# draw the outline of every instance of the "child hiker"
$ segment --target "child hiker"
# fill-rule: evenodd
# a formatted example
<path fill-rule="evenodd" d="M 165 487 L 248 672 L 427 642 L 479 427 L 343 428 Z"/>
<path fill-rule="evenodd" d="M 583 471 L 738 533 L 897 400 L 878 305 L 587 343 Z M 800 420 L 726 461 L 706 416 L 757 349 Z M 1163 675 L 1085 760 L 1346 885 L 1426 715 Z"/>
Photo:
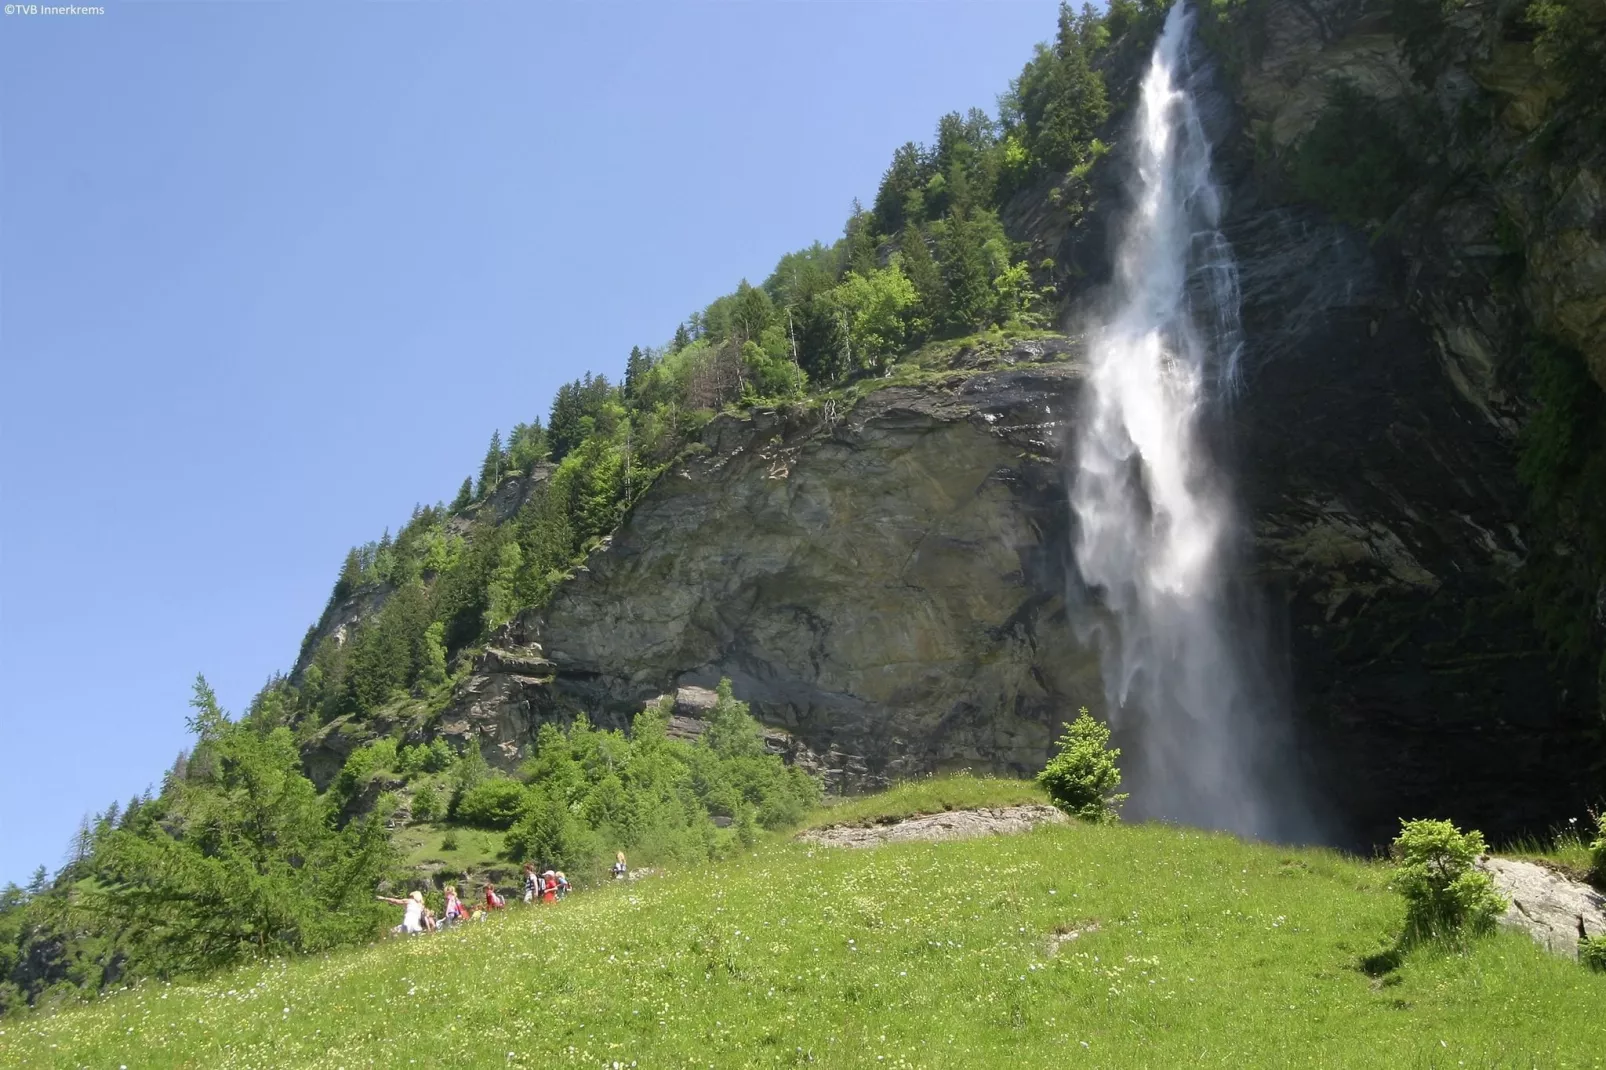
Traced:
<path fill-rule="evenodd" d="M 398 898 L 382 896 L 376 896 L 377 900 L 404 907 L 404 916 L 402 922 L 391 930 L 393 934 L 415 934 L 425 931 L 425 907 L 422 893 L 416 889 L 405 898 Z"/>

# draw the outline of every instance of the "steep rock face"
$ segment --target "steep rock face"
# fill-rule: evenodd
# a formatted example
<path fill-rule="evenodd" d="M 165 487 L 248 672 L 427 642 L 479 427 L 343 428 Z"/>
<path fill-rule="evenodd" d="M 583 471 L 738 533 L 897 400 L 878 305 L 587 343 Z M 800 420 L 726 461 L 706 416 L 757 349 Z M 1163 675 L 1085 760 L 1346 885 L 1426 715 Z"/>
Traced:
<path fill-rule="evenodd" d="M 622 715 L 678 683 L 710 685 L 725 675 L 765 721 L 785 728 L 823 758 L 838 787 L 863 787 L 937 768 L 972 766 L 1026 771 L 1039 767 L 1061 714 L 1102 694 L 1095 661 L 1073 642 L 1064 609 L 1067 514 L 1055 434 L 1070 410 L 1079 376 L 1073 345 L 1029 342 L 1007 356 L 1013 366 L 924 385 L 882 389 L 843 415 L 762 413 L 716 420 L 706 439 L 710 450 L 664 476 L 587 568 L 559 590 L 535 627 L 558 671 L 553 702 Z"/>
<path fill-rule="evenodd" d="M 1526 416 L 1513 385 L 1527 322 L 1559 334 L 1585 352 L 1602 341 L 1581 307 L 1606 295 L 1606 282 L 1589 264 L 1606 252 L 1597 201 L 1568 207 L 1556 167 L 1531 165 L 1521 107 L 1512 103 L 1477 141 L 1445 146 L 1457 182 L 1416 191 L 1407 218 L 1431 220 L 1399 242 L 1373 241 L 1310 210 L 1280 206 L 1257 172 L 1256 155 L 1292 146 L 1317 118 L 1337 78 L 1382 103 L 1420 90 L 1385 17 L 1362 17 L 1359 4 L 1327 2 L 1267 4 L 1262 57 L 1238 73 L 1235 98 L 1215 100 L 1220 163 L 1232 197 L 1228 233 L 1241 260 L 1250 379 L 1238 417 L 1246 504 L 1254 522 L 1256 568 L 1286 610 L 1294 702 L 1307 741 L 1325 757 L 1328 794 L 1360 833 L 1381 836 L 1397 816 L 1439 812 L 1499 833 L 1541 827 L 1577 810 L 1599 790 L 1600 726 L 1589 674 L 1559 671 L 1513 587 L 1525 557 L 1526 498 L 1515 476 L 1516 437 Z M 1491 57 L 1487 47 L 1439 79 L 1427 99 L 1448 116 L 1489 86 Z M 1515 219 L 1527 252 L 1526 284 L 1516 296 L 1501 285 Z M 1557 270 L 1547 260 L 1560 247 L 1576 249 L 1582 261 Z M 1506 75 L 1525 62 L 1529 87 L 1540 81 L 1532 64 L 1505 50 Z"/>

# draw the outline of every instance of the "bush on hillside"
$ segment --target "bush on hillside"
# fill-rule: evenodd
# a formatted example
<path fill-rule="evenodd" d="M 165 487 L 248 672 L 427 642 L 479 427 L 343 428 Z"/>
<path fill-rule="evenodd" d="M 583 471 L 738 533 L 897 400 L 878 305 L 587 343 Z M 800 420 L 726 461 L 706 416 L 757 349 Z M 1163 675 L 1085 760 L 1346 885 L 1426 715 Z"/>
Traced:
<path fill-rule="evenodd" d="M 525 794 L 522 807 L 505 840 L 506 852 L 511 859 L 533 861 L 540 869 L 553 868 L 576 874 L 596 869 L 602 849 L 597 837 L 570 809 L 562 800 L 534 787 Z"/>
<path fill-rule="evenodd" d="M 416 822 L 429 822 L 437 820 L 444 815 L 445 805 L 434 782 L 424 782 L 415 788 L 411 801 L 411 819 Z"/>
<path fill-rule="evenodd" d="M 1121 749 L 1109 747 L 1110 731 L 1109 726 L 1094 719 L 1084 706 L 1075 721 L 1064 726 L 1066 731 L 1057 742 L 1058 752 L 1036 778 L 1048 793 L 1052 802 L 1063 811 L 1082 820 L 1095 823 L 1108 823 L 1118 819 L 1119 808 L 1128 795 L 1114 793 L 1121 782 L 1121 774 L 1116 763 Z"/>
<path fill-rule="evenodd" d="M 1578 949 L 1578 957 L 1580 963 L 1593 971 L 1606 972 L 1606 934 L 1602 934 L 1585 938 L 1580 941 Z"/>
<path fill-rule="evenodd" d="M 490 777 L 479 782 L 464 792 L 458 800 L 453 817 L 459 822 L 483 828 L 506 829 L 513 825 L 520 815 L 524 802 L 525 789 L 518 781 L 502 777 Z"/>
<path fill-rule="evenodd" d="M 1475 830 L 1463 833 L 1450 821 L 1422 819 L 1402 822 L 1402 830 L 1390 848 L 1396 867 L 1392 886 L 1404 896 L 1407 905 L 1406 936 L 1411 939 L 1484 932 L 1490 929 L 1509 904 L 1496 890 L 1490 876 L 1473 865 L 1487 848 L 1481 833 Z"/>

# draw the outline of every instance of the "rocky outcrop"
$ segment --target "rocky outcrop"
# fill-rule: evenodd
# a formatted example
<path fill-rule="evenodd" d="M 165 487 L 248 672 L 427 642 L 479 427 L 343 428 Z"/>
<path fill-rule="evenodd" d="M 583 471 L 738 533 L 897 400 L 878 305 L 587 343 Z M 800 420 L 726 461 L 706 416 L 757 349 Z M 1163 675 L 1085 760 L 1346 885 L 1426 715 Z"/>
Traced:
<path fill-rule="evenodd" d="M 516 626 L 505 627 L 492 645 L 476 657 L 468 675 L 456 687 L 450 704 L 434 730 L 460 750 L 477 745 L 490 765 L 512 772 L 530 755 L 529 746 L 541 721 L 552 709 L 550 687 L 556 667 L 542 655 L 542 646 L 528 639 Z"/>
<path fill-rule="evenodd" d="M 1581 928 L 1588 937 L 1606 934 L 1606 896 L 1588 885 L 1572 880 L 1536 863 L 1486 856 L 1478 861 L 1478 867 L 1491 876 L 1498 891 L 1509 900 L 1509 905 L 1500 920 L 1502 926 L 1526 933 L 1551 952 L 1576 958 Z"/>
<path fill-rule="evenodd" d="M 974 765 L 1025 772 L 1039 767 L 1061 714 L 1102 694 L 1096 663 L 1071 637 L 1064 606 L 1067 511 L 1058 458 L 1058 431 L 1070 414 L 1080 373 L 1073 342 L 1057 340 L 1015 347 L 996 370 L 938 376 L 926 384 L 880 389 L 846 413 L 765 411 L 716 419 L 700 452 L 661 478 L 602 551 L 557 592 L 534 624 L 557 670 L 556 699 L 593 711 L 633 711 L 650 697 L 686 684 L 708 687 L 726 676 L 766 723 L 785 729 L 823 759 L 837 788 L 868 787 L 931 769 Z"/>
<path fill-rule="evenodd" d="M 937 814 L 916 816 L 894 822 L 864 826 L 858 825 L 834 825 L 808 830 L 798 835 L 798 841 L 817 846 L 866 848 L 911 841 L 941 841 L 1023 833 L 1043 824 L 1067 823 L 1069 818 L 1055 807 L 1041 804 L 1027 804 L 1019 806 L 958 810 Z"/>

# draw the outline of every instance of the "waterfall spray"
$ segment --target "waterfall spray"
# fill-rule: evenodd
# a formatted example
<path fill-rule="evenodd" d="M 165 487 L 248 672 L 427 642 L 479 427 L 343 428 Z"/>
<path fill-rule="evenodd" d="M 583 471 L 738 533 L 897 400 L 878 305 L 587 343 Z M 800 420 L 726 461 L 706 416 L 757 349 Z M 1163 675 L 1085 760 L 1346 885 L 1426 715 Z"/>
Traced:
<path fill-rule="evenodd" d="M 1255 638 L 1229 610 L 1224 575 L 1234 535 L 1231 495 L 1209 460 L 1201 420 L 1237 389 L 1240 343 L 1236 270 L 1230 247 L 1218 228 L 1221 200 L 1211 175 L 1210 148 L 1187 82 L 1191 14 L 1179 0 L 1169 12 L 1144 79 L 1132 129 L 1131 208 L 1120 238 L 1110 312 L 1090 334 L 1090 365 L 1070 495 L 1077 522 L 1075 557 L 1082 580 L 1109 611 L 1088 627 L 1100 647 L 1111 720 L 1125 743 L 1133 812 L 1264 837 L 1286 836 L 1304 824 L 1269 772 L 1281 719 L 1254 661 Z"/>

